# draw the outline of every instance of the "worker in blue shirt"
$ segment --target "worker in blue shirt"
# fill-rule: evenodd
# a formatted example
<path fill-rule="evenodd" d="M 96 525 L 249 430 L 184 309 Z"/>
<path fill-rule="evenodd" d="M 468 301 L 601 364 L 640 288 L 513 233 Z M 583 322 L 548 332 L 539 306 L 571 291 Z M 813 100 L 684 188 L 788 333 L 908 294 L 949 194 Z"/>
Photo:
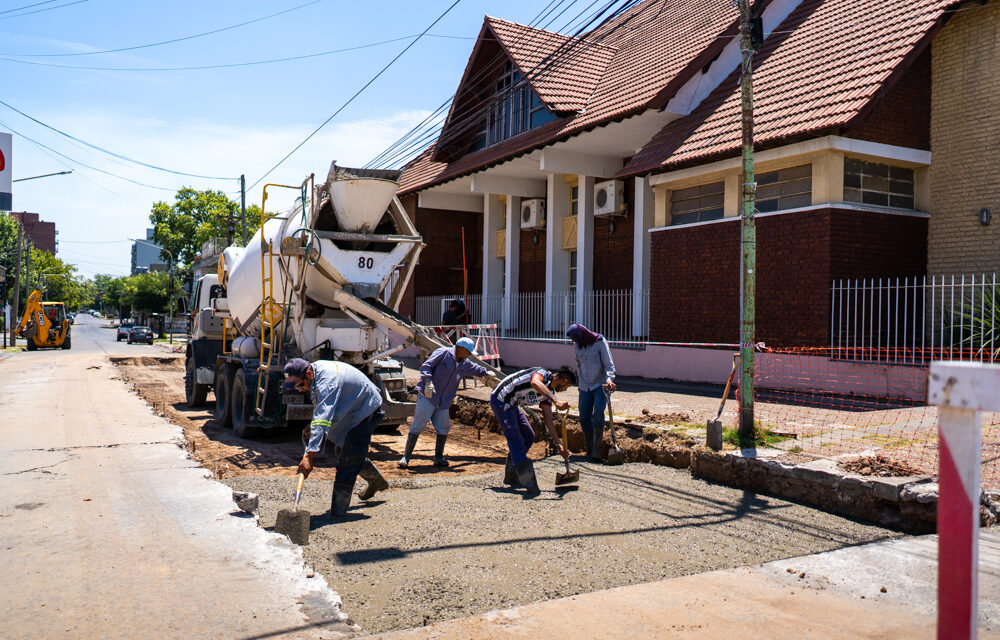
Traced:
<path fill-rule="evenodd" d="M 521 407 L 537 404 L 541 407 L 545 424 L 553 442 L 558 444 L 562 456 L 568 460 L 569 451 L 554 427 L 552 412 L 552 405 L 563 412 L 569 409 L 568 403 L 556 399 L 555 392 L 563 391 L 576 382 L 574 373 L 568 369 L 560 369 L 554 372 L 540 367 L 535 367 L 516 372 L 501 380 L 491 394 L 490 405 L 508 445 L 509 453 L 506 463 L 504 483 L 516 487 L 523 487 L 530 498 L 540 494 L 532 462 L 526 455 L 535 441 L 535 434 L 524 412 Z"/>
<path fill-rule="evenodd" d="M 454 347 L 443 347 L 436 349 L 420 368 L 420 378 L 415 388 L 417 398 L 415 410 L 402 457 L 397 464 L 399 468 L 408 468 L 419 435 L 429 420 L 433 424 L 436 434 L 434 465 L 438 467 L 448 467 L 448 462 L 444 456 L 444 450 L 450 427 L 449 408 L 455 397 L 461 380 L 469 377 L 489 379 L 496 377 L 483 367 L 468 359 L 475 354 L 475 344 L 471 338 L 463 337 L 457 341 Z"/>
<path fill-rule="evenodd" d="M 573 342 L 577 366 L 580 424 L 584 435 L 587 456 L 596 461 L 602 461 L 602 446 L 604 430 L 604 414 L 607 403 L 606 388 L 608 393 L 615 391 L 615 369 L 608 343 L 603 336 L 592 331 L 580 324 L 572 324 L 565 333 Z"/>
<path fill-rule="evenodd" d="M 360 497 L 368 500 L 376 491 L 388 488 L 388 483 L 367 456 L 374 428 L 380 423 L 384 415 L 381 409 L 382 399 L 379 390 L 360 370 L 349 364 L 333 361 L 319 361 L 311 363 L 301 358 L 289 360 L 284 368 L 285 380 L 282 390 L 310 394 L 314 408 L 306 449 L 297 471 L 308 477 L 313 467 L 312 461 L 323 445 L 324 438 L 334 446 L 336 472 L 330 509 L 334 516 L 345 516 L 350 503 L 354 485 L 359 474 L 369 483 Z"/>

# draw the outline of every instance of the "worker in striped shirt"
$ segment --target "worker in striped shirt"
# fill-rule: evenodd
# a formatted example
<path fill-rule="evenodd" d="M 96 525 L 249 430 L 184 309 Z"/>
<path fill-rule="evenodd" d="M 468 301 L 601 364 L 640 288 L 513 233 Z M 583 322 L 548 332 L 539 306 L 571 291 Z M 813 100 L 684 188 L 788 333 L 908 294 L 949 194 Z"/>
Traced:
<path fill-rule="evenodd" d="M 296 391 L 310 394 L 314 408 L 313 418 L 308 429 L 308 444 L 297 471 L 307 477 L 313 468 L 312 461 L 323 445 L 324 438 L 333 444 L 336 472 L 331 503 L 331 513 L 336 516 L 346 515 L 358 474 L 369 483 L 359 497 L 369 499 L 379 490 L 388 488 L 389 484 L 367 456 L 374 428 L 380 423 L 384 415 L 381 409 L 382 399 L 379 390 L 360 370 L 349 364 L 333 361 L 319 361 L 311 363 L 301 358 L 294 358 L 285 365 L 283 391 Z"/>
<path fill-rule="evenodd" d="M 518 371 L 501 380 L 491 395 L 490 403 L 509 448 L 505 471 L 504 483 L 516 487 L 523 487 L 530 498 L 540 493 L 535 475 L 532 461 L 527 458 L 528 451 L 535 441 L 535 434 L 522 407 L 537 404 L 541 407 L 545 424 L 553 442 L 557 443 L 564 458 L 568 459 L 569 452 L 555 428 L 552 415 L 552 405 L 563 411 L 568 410 L 570 404 L 556 399 L 555 393 L 566 389 L 577 382 L 575 374 L 566 367 L 553 372 L 540 367 Z"/>

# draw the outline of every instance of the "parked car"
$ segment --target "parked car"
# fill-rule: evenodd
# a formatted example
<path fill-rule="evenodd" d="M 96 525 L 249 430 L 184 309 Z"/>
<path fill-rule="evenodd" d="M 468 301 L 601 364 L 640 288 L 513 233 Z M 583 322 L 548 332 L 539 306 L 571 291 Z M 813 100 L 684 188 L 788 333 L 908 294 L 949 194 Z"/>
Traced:
<path fill-rule="evenodd" d="M 120 341 L 123 339 L 128 339 L 129 330 L 134 326 L 134 321 L 131 319 L 122 320 L 117 330 L 116 341 Z"/>
<path fill-rule="evenodd" d="M 135 342 L 146 342 L 151 346 L 154 342 L 154 335 L 151 329 L 146 326 L 133 326 L 128 330 L 127 339 L 128 344 L 131 344 Z"/>
<path fill-rule="evenodd" d="M 68 313 L 67 315 L 67 319 L 68 319 L 71 325 L 76 323 L 75 322 L 76 313 Z"/>

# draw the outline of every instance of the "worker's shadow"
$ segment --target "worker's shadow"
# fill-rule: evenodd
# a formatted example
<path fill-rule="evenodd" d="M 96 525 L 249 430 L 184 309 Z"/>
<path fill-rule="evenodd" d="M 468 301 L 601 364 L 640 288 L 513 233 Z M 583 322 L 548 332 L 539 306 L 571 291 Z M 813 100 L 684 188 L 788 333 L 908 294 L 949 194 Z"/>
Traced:
<path fill-rule="evenodd" d="M 490 487 L 486 490 L 499 494 L 508 495 L 520 495 L 523 500 L 550 501 L 557 500 L 561 500 L 568 494 L 578 491 L 579 487 L 574 485 L 558 486 L 553 490 L 549 490 L 543 489 L 540 495 L 531 497 L 526 494 L 523 489 L 508 487 Z"/>

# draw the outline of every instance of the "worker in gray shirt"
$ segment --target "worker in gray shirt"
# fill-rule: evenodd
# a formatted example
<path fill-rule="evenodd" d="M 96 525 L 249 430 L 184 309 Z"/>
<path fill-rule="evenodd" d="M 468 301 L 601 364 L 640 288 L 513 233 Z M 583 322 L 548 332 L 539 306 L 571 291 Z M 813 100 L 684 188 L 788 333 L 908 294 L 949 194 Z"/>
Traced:
<path fill-rule="evenodd" d="M 336 472 L 331 503 L 331 513 L 336 516 L 344 516 L 350 504 L 353 488 L 359 473 L 369 484 L 360 497 L 368 500 L 376 491 L 388 488 L 388 483 L 367 456 L 373 432 L 384 416 L 381 395 L 377 387 L 359 370 L 351 365 L 334 361 L 319 361 L 312 363 L 300 358 L 289 360 L 284 369 L 285 379 L 283 390 L 310 394 L 314 408 L 306 449 L 297 471 L 307 477 L 313 468 L 312 461 L 323 445 L 324 437 L 334 446 Z"/>
<path fill-rule="evenodd" d="M 606 388 L 609 393 L 615 390 L 615 369 L 609 347 L 603 336 L 592 331 L 580 324 L 572 324 L 567 331 L 567 336 L 573 341 L 576 360 L 579 395 L 578 407 L 581 427 L 585 439 L 587 455 L 596 461 L 603 461 L 601 457 L 604 428 L 604 413 L 607 403 Z"/>

